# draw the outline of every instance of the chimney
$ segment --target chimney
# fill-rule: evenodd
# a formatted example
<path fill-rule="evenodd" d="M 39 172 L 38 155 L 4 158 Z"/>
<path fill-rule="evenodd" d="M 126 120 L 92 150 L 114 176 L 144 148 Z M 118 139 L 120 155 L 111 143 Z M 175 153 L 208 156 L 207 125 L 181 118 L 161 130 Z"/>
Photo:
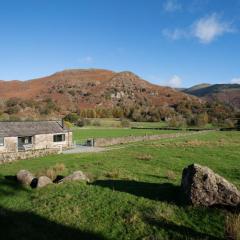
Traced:
<path fill-rule="evenodd" d="M 61 125 L 63 129 L 65 127 L 64 124 L 64 119 L 62 117 L 61 121 Z"/>

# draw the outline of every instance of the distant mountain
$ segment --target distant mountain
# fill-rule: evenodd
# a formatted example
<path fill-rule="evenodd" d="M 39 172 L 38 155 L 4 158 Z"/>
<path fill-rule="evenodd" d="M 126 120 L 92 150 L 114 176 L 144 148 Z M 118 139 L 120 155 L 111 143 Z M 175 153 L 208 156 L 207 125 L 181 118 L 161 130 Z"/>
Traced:
<path fill-rule="evenodd" d="M 33 100 L 40 103 L 45 102 L 50 105 L 50 100 L 60 109 L 59 112 L 63 114 L 81 109 L 90 109 L 99 108 L 110 109 L 114 107 L 122 107 L 135 105 L 145 109 L 150 108 L 162 107 L 169 108 L 181 102 L 189 102 L 199 104 L 203 101 L 196 97 L 180 92 L 168 87 L 163 87 L 149 83 L 131 72 L 115 72 L 107 70 L 97 69 L 77 69 L 75 70 L 67 70 L 45 77 L 27 81 L 0 81 L 0 99 L 5 101 L 12 98 L 16 98 L 29 102 L 21 104 L 17 104 L 22 108 L 23 106 L 24 110 L 21 109 L 22 115 L 30 114 L 29 100 Z M 35 109 L 39 107 L 34 104 Z M 27 103 L 28 107 L 24 107 Z M 11 109 L 11 102 L 9 106 Z"/>
<path fill-rule="evenodd" d="M 187 89 L 185 89 L 186 92 L 190 92 L 202 89 L 202 88 L 206 88 L 212 85 L 207 83 L 203 83 L 201 84 L 195 85 Z"/>
<path fill-rule="evenodd" d="M 199 97 L 211 102 L 216 101 L 233 106 L 235 108 L 240 109 L 240 84 L 216 84 L 212 85 L 208 84 L 200 84 L 187 89 L 184 89 L 183 92 Z"/>

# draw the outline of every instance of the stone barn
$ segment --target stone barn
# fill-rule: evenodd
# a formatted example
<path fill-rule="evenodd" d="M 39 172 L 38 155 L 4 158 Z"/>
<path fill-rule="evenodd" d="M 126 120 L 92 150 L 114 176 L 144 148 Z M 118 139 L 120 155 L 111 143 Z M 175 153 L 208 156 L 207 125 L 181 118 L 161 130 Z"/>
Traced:
<path fill-rule="evenodd" d="M 61 149 L 68 148 L 72 146 L 72 132 L 64 126 L 63 121 L 25 121 L 20 122 L 0 122 L 0 153 L 7 153 L 24 151 L 33 150 L 48 149 L 57 148 Z"/>

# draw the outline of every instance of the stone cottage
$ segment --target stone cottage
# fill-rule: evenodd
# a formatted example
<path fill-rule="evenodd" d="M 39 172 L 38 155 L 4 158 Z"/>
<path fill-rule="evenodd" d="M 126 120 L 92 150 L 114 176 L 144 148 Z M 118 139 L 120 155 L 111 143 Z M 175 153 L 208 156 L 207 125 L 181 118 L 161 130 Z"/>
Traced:
<path fill-rule="evenodd" d="M 64 126 L 63 121 L 23 121 L 21 122 L 0 122 L 0 153 L 7 153 L 24 151 L 33 150 L 47 149 L 56 148 L 62 149 L 63 148 L 68 148 L 72 146 L 72 132 Z"/>

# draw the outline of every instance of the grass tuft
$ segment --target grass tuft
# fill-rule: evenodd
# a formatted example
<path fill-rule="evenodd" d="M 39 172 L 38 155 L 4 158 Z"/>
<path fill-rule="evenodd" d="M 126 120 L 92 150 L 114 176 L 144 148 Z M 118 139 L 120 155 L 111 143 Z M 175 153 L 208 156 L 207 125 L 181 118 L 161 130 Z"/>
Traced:
<path fill-rule="evenodd" d="M 171 170 L 167 170 L 166 174 L 166 178 L 169 180 L 176 180 L 176 176 L 175 172 L 174 172 Z"/>
<path fill-rule="evenodd" d="M 148 154 L 144 154 L 137 156 L 138 161 L 139 160 L 148 161 L 152 160 L 153 156 L 152 158 L 152 155 Z"/>
<path fill-rule="evenodd" d="M 120 174 L 119 170 L 113 170 L 105 173 L 105 177 L 110 178 L 119 178 Z"/>
<path fill-rule="evenodd" d="M 231 240 L 240 240 L 240 214 L 231 214 L 226 217 L 225 226 L 225 238 Z"/>
<path fill-rule="evenodd" d="M 50 178 L 51 180 L 55 180 L 57 176 L 58 175 L 65 171 L 66 169 L 65 165 L 62 163 L 58 163 L 53 166 L 48 168 L 46 168 L 36 173 L 37 177 L 42 176 L 46 176 Z"/>

